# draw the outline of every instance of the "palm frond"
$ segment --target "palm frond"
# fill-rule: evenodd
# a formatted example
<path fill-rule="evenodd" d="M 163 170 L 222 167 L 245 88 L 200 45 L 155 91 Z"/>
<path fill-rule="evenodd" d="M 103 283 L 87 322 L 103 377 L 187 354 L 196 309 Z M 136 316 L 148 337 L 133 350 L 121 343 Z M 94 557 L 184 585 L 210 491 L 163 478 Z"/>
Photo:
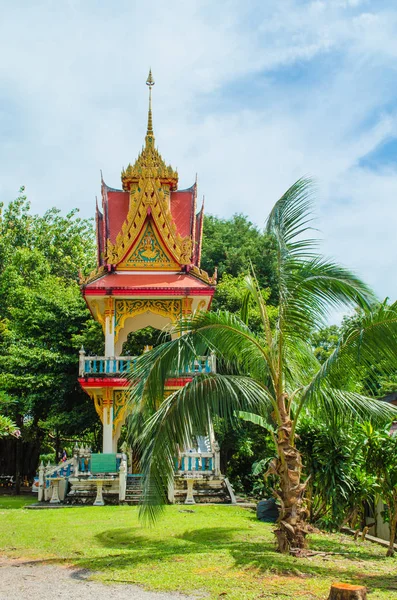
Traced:
<path fill-rule="evenodd" d="M 397 416 L 397 407 L 393 406 L 375 398 L 362 395 L 355 392 L 341 389 L 341 385 L 347 386 L 343 375 L 348 373 L 352 380 L 359 380 L 361 375 L 361 368 L 365 368 L 369 378 L 379 376 L 372 369 L 373 365 L 378 365 L 384 374 L 391 374 L 395 372 L 397 361 L 397 302 L 390 306 L 383 303 L 362 312 L 361 317 L 355 320 L 346 329 L 333 353 L 323 364 L 311 381 L 305 388 L 299 400 L 300 407 L 306 406 L 313 414 L 332 415 L 334 419 L 337 414 L 346 414 L 361 420 L 375 420 L 381 422 L 386 422 Z"/>
<path fill-rule="evenodd" d="M 344 331 L 335 350 L 323 364 L 311 383 L 308 392 L 315 391 L 321 387 L 324 381 L 329 382 L 336 389 L 341 378 L 341 373 L 348 373 L 354 378 L 359 379 L 361 368 L 366 367 L 369 379 L 372 373 L 376 377 L 372 369 L 373 365 L 378 365 L 383 374 L 388 375 L 395 373 L 397 361 L 397 302 L 389 306 L 384 303 L 376 305 L 362 312 Z"/>
<path fill-rule="evenodd" d="M 283 314 L 284 320 L 284 332 L 293 337 L 299 337 L 307 339 L 308 335 L 314 328 L 324 326 L 330 310 L 356 306 L 369 307 L 376 299 L 373 291 L 353 273 L 347 269 L 333 262 L 321 257 L 316 257 L 310 260 L 298 262 L 294 260 L 290 265 L 288 260 L 286 266 L 289 270 L 286 280 L 288 291 L 285 301 Z"/>
<path fill-rule="evenodd" d="M 335 308 L 359 306 L 367 307 L 376 300 L 374 293 L 353 273 L 347 269 L 316 254 L 317 240 L 307 236 L 308 231 L 312 229 L 312 183 L 310 179 L 300 179 L 287 191 L 274 207 L 267 222 L 267 232 L 275 239 L 277 273 L 280 303 L 278 333 L 282 336 L 283 342 L 292 342 L 298 338 L 306 340 L 313 328 L 325 325 L 329 312 Z"/>
<path fill-rule="evenodd" d="M 194 316 L 190 321 L 180 323 L 178 327 L 184 332 L 189 327 L 190 331 L 173 340 L 165 343 L 138 357 L 134 366 L 134 371 L 130 374 L 131 385 L 129 390 L 131 404 L 136 405 L 144 398 L 146 403 L 150 404 L 152 410 L 156 409 L 164 394 L 165 383 L 169 377 L 183 375 L 186 369 L 186 365 L 192 364 L 198 357 L 205 355 L 212 351 L 216 352 L 217 361 L 221 363 L 226 371 L 232 373 L 248 373 L 255 379 L 265 385 L 269 385 L 269 370 L 266 360 L 266 355 L 260 341 L 238 317 L 223 311 L 215 313 L 201 313 Z"/>
<path fill-rule="evenodd" d="M 354 392 L 338 389 L 324 384 L 314 392 L 311 390 L 305 390 L 304 395 L 304 405 L 311 415 L 329 423 L 336 422 L 343 415 L 343 420 L 352 422 L 352 420 L 361 422 L 372 421 L 373 423 L 384 424 L 388 422 L 397 415 L 397 408 L 383 401 Z"/>
<path fill-rule="evenodd" d="M 267 233 L 273 236 L 277 244 L 278 252 L 291 256 L 308 257 L 312 256 L 313 248 L 317 246 L 317 241 L 312 239 L 302 239 L 301 236 L 311 229 L 310 224 L 313 219 L 312 215 L 313 201 L 313 187 L 312 180 L 308 178 L 301 178 L 291 186 L 274 206 L 268 218 L 266 225 L 266 229 Z"/>
<path fill-rule="evenodd" d="M 143 500 L 140 509 L 140 516 L 150 521 L 155 520 L 162 506 L 166 503 L 168 486 L 173 482 L 174 462 L 178 445 L 182 448 L 191 447 L 194 436 L 208 433 L 213 416 L 217 415 L 230 422 L 236 419 L 236 414 L 239 410 L 261 412 L 265 406 L 270 407 L 272 402 L 265 388 L 248 377 L 209 374 L 200 375 L 165 399 L 158 409 L 148 420 L 139 440 L 139 444 L 142 453 L 141 468 L 144 477 Z"/>
<path fill-rule="evenodd" d="M 256 425 L 273 433 L 275 433 L 274 427 L 263 417 L 257 414 L 252 413 L 244 411 L 239 411 L 238 415 L 240 419 L 241 419 L 247 422 L 250 422 Z"/>
<path fill-rule="evenodd" d="M 258 308 L 261 317 L 262 325 L 265 334 L 266 342 L 268 349 L 270 350 L 272 346 L 273 339 L 271 326 L 268 312 L 266 304 L 256 276 L 255 271 L 251 264 L 251 274 L 245 277 L 245 283 L 249 296 L 252 297 Z"/>

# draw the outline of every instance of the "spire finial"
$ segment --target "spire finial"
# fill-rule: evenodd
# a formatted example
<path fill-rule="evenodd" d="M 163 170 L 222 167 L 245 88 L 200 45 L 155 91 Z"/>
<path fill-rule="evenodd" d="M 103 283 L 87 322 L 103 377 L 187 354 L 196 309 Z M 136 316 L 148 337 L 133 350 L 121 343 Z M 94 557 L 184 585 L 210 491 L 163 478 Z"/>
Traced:
<path fill-rule="evenodd" d="M 155 82 L 152 75 L 151 69 L 150 68 L 146 83 L 149 87 L 149 105 L 148 118 L 147 135 L 149 135 L 153 136 L 152 110 L 152 98 L 151 94 L 152 90 L 152 86 L 156 83 Z"/>

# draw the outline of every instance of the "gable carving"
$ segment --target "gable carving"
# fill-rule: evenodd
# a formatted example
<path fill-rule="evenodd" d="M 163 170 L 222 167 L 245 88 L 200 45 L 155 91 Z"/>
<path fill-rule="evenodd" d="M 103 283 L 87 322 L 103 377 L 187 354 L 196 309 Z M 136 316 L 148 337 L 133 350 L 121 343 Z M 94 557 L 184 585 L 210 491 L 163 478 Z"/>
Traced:
<path fill-rule="evenodd" d="M 128 215 L 118 235 L 114 244 L 108 238 L 106 253 L 106 258 L 109 263 L 116 266 L 120 263 L 135 241 L 148 215 L 152 218 L 167 251 L 179 265 L 187 265 L 192 263 L 192 240 L 190 236 L 182 237 L 178 232 L 169 207 L 170 192 L 177 184 L 177 175 L 170 167 L 166 167 L 154 145 L 154 138 L 146 135 L 146 145 L 134 166 L 130 166 L 122 173 L 123 187 L 129 190 L 130 196 L 130 203 Z"/>
<path fill-rule="evenodd" d="M 151 221 L 148 220 L 141 233 L 136 243 L 127 257 L 123 259 L 119 265 L 119 269 L 134 270 L 179 270 L 179 265 L 172 257 L 159 238 L 155 231 Z"/>

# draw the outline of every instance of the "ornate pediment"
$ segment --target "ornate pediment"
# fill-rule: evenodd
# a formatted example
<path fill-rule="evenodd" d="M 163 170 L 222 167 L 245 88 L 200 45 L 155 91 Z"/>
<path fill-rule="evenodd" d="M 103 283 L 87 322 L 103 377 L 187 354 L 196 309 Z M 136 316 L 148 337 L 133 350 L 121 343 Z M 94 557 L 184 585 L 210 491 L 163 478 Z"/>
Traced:
<path fill-rule="evenodd" d="M 131 251 L 126 257 L 118 266 L 119 269 L 134 270 L 179 270 L 179 265 L 172 257 L 160 239 L 156 232 L 152 221 L 149 219 L 144 226 L 141 233 Z"/>
<path fill-rule="evenodd" d="M 117 267 L 135 243 L 145 221 L 149 214 L 161 236 L 162 242 L 174 262 L 180 266 L 190 264 L 192 260 L 192 240 L 190 236 L 182 237 L 178 232 L 169 207 L 170 189 L 172 182 L 178 180 L 163 177 L 164 173 L 158 165 L 157 158 L 160 154 L 154 148 L 152 136 L 146 135 L 146 146 L 141 156 L 145 155 L 145 160 L 140 163 L 139 168 L 134 164 L 134 178 L 129 179 L 130 190 L 130 202 L 128 214 L 120 232 L 117 236 L 115 243 L 107 240 L 107 261 Z M 140 176 L 137 181 L 135 178 L 135 174 Z"/>

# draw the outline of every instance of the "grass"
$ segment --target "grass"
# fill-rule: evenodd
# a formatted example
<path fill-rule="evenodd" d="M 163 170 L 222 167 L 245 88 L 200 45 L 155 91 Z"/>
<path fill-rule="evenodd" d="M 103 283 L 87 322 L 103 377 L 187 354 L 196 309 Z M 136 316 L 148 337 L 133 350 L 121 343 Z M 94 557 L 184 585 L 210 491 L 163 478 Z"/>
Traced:
<path fill-rule="evenodd" d="M 312 535 L 310 545 L 312 549 L 347 553 L 342 556 L 331 556 L 300 559 L 277 554 L 274 550 L 272 527 L 258 521 L 251 511 L 229 506 L 168 506 L 164 515 L 155 527 L 145 528 L 139 524 L 137 507 L 83 507 L 33 511 L 24 509 L 26 498 L 2 497 L 0 501 L 0 552 L 9 557 L 65 562 L 94 571 L 94 578 L 107 583 L 119 582 L 139 584 L 153 590 L 207 593 L 210 599 L 224 598 L 228 600 L 281 599 L 326 599 L 332 582 L 342 581 L 367 585 L 371 600 L 397 599 L 396 559 L 385 557 L 385 549 L 367 542 L 355 544 L 352 539 L 343 535 Z"/>
<path fill-rule="evenodd" d="M 0 496 L 0 511 L 4 510 L 13 509 L 23 508 L 28 505 L 31 505 L 34 501 L 34 499 L 32 503 L 32 496 L 11 496 Z"/>

